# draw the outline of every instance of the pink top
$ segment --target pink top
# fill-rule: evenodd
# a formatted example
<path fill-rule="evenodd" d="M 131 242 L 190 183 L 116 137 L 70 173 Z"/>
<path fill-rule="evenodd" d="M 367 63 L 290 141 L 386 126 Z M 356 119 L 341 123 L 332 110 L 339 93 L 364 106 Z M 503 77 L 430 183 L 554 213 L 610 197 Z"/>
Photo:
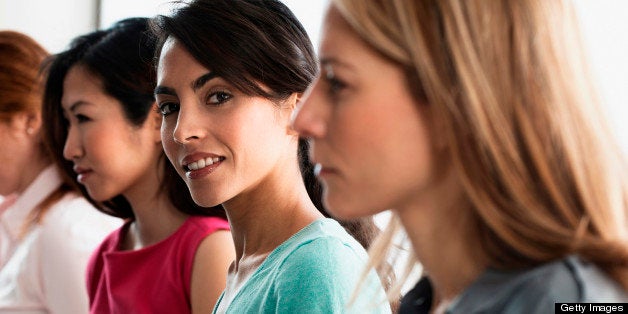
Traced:
<path fill-rule="evenodd" d="M 120 241 L 129 228 L 130 221 L 108 236 L 91 257 L 88 267 L 87 286 L 89 296 L 91 313 L 191 313 L 190 293 L 192 269 L 196 251 L 201 241 L 215 231 L 229 229 L 228 221 L 214 217 L 190 216 L 178 230 L 165 240 L 140 250 L 119 251 Z"/>

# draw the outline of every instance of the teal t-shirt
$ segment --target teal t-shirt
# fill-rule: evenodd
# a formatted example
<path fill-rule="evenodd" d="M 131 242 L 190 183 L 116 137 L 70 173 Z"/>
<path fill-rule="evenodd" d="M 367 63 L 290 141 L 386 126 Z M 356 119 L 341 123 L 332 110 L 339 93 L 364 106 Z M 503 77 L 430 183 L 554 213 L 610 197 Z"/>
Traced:
<path fill-rule="evenodd" d="M 335 220 L 326 218 L 315 221 L 298 232 L 275 249 L 252 275 L 236 294 L 227 308 L 226 313 L 391 313 L 390 307 L 379 279 L 374 270 L 370 272 L 355 301 L 349 306 L 348 304 L 364 268 L 368 257 L 362 246 L 345 231 Z M 222 295 L 214 309 L 214 314 L 222 299 Z"/>

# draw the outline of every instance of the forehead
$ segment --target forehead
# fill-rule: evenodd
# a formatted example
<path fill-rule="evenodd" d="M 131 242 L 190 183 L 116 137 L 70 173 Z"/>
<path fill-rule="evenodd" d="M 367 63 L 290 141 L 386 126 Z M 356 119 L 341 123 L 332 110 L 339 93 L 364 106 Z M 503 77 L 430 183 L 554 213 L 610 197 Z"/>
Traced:
<path fill-rule="evenodd" d="M 363 62 L 371 58 L 379 56 L 375 52 L 358 34 L 349 24 L 334 5 L 330 5 L 325 15 L 319 52 L 319 56 L 321 60 L 328 59 L 332 59 L 342 61 L 342 63 L 364 66 Z"/>
<path fill-rule="evenodd" d="M 171 36 L 163 43 L 157 67 L 157 85 L 175 85 L 175 83 L 185 83 L 210 71 L 206 68 L 191 55 L 180 41 Z"/>
<path fill-rule="evenodd" d="M 76 102 L 83 99 L 96 97 L 99 95 L 104 95 L 104 90 L 101 79 L 89 71 L 82 65 L 73 65 L 68 71 L 63 83 L 62 107 L 66 110 Z"/>

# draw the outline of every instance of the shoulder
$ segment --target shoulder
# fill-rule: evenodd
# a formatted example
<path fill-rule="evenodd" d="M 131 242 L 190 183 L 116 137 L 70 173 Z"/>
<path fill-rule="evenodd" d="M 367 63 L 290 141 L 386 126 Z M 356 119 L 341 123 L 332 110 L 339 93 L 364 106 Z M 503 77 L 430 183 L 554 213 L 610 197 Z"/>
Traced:
<path fill-rule="evenodd" d="M 199 243 L 196 252 L 195 260 L 198 262 L 200 259 L 201 263 L 209 261 L 222 260 L 228 257 L 229 261 L 233 260 L 235 253 L 235 251 L 231 234 L 228 229 L 226 230 L 216 230 L 202 238 Z"/>
<path fill-rule="evenodd" d="M 368 258 L 361 246 L 347 235 L 325 232 L 315 230 L 293 238 L 275 261 L 278 287 L 289 288 L 295 285 L 300 289 L 321 289 L 329 291 L 339 290 L 351 290 L 361 275 Z"/>
<path fill-rule="evenodd" d="M 562 260 L 546 264 L 530 271 L 527 280 L 522 281 L 521 288 L 519 295 L 522 300 L 529 300 L 535 298 L 546 301 L 552 304 L 556 302 L 610 302 L 627 301 L 625 293 L 618 283 L 613 280 L 598 267 L 594 264 L 585 261 L 576 256 L 571 256 Z"/>
<path fill-rule="evenodd" d="M 282 264 L 282 270 L 287 270 L 293 266 L 301 270 L 323 270 L 327 272 L 345 272 L 349 265 L 353 270 L 366 263 L 368 257 L 365 251 L 358 242 L 354 239 L 338 224 L 334 221 L 319 220 L 307 227 L 308 229 L 292 238 L 292 244 L 286 247 L 285 257 Z"/>
<path fill-rule="evenodd" d="M 626 302 L 626 295 L 615 282 L 594 265 L 583 261 L 577 257 L 572 256 L 565 259 L 552 262 L 521 272 L 507 273 L 487 272 L 463 294 L 457 305 L 460 310 L 475 310 L 480 309 L 499 312 L 520 313 L 543 313 L 554 310 L 554 303 L 599 302 Z"/>
<path fill-rule="evenodd" d="M 357 248 L 351 241 L 330 235 L 325 235 L 302 243 L 296 247 L 286 257 L 278 268 L 274 286 L 276 295 L 287 301 L 288 305 L 281 304 L 282 308 L 288 312 L 304 308 L 317 309 L 323 312 L 345 313 L 389 313 L 390 309 L 385 297 L 385 293 L 375 272 L 371 270 L 357 295 L 357 299 L 351 304 L 348 304 L 366 267 L 367 257 L 359 243 Z M 294 304 L 297 308 L 290 308 Z"/>
<path fill-rule="evenodd" d="M 230 226 L 227 220 L 217 217 L 195 216 L 190 216 L 186 222 L 186 228 L 192 232 L 198 233 L 206 235 L 220 230 L 230 230 Z"/>
<path fill-rule="evenodd" d="M 54 204 L 45 215 L 40 225 L 41 235 L 42 241 L 48 243 L 53 242 L 57 242 L 77 245 L 87 250 L 91 250 L 108 235 L 121 226 L 123 221 L 121 219 L 106 215 L 100 212 L 96 209 L 85 199 L 72 193 L 68 193 Z"/>
<path fill-rule="evenodd" d="M 213 246 L 213 243 L 222 242 L 222 240 L 228 232 L 217 232 L 220 231 L 228 231 L 230 230 L 228 222 L 223 219 L 214 217 L 194 216 L 190 216 L 186 220 L 174 234 L 170 236 L 169 246 L 179 252 L 187 252 L 186 255 L 193 254 L 203 242 L 203 247 Z"/>
<path fill-rule="evenodd" d="M 122 225 L 122 220 L 118 218 L 104 214 L 98 210 L 84 198 L 73 193 L 69 192 L 64 195 L 61 199 L 54 203 L 45 215 L 41 224 L 47 228 L 52 229 L 56 228 L 65 230 L 72 226 L 80 226 L 78 225 L 88 226 L 90 230 L 106 228 L 109 232 Z M 75 229 L 70 228 L 74 231 Z"/>

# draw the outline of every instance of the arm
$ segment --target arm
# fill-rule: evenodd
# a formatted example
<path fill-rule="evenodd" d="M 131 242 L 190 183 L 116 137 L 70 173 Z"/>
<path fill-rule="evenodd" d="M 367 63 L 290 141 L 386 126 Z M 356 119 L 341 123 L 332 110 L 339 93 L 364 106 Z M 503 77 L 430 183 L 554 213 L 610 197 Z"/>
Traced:
<path fill-rule="evenodd" d="M 211 313 L 220 295 L 225 288 L 227 274 L 229 266 L 235 259 L 235 251 L 230 231 L 216 231 L 205 238 L 200 244 L 195 255 L 192 271 L 191 286 L 191 301 L 193 314 L 207 313 Z"/>

